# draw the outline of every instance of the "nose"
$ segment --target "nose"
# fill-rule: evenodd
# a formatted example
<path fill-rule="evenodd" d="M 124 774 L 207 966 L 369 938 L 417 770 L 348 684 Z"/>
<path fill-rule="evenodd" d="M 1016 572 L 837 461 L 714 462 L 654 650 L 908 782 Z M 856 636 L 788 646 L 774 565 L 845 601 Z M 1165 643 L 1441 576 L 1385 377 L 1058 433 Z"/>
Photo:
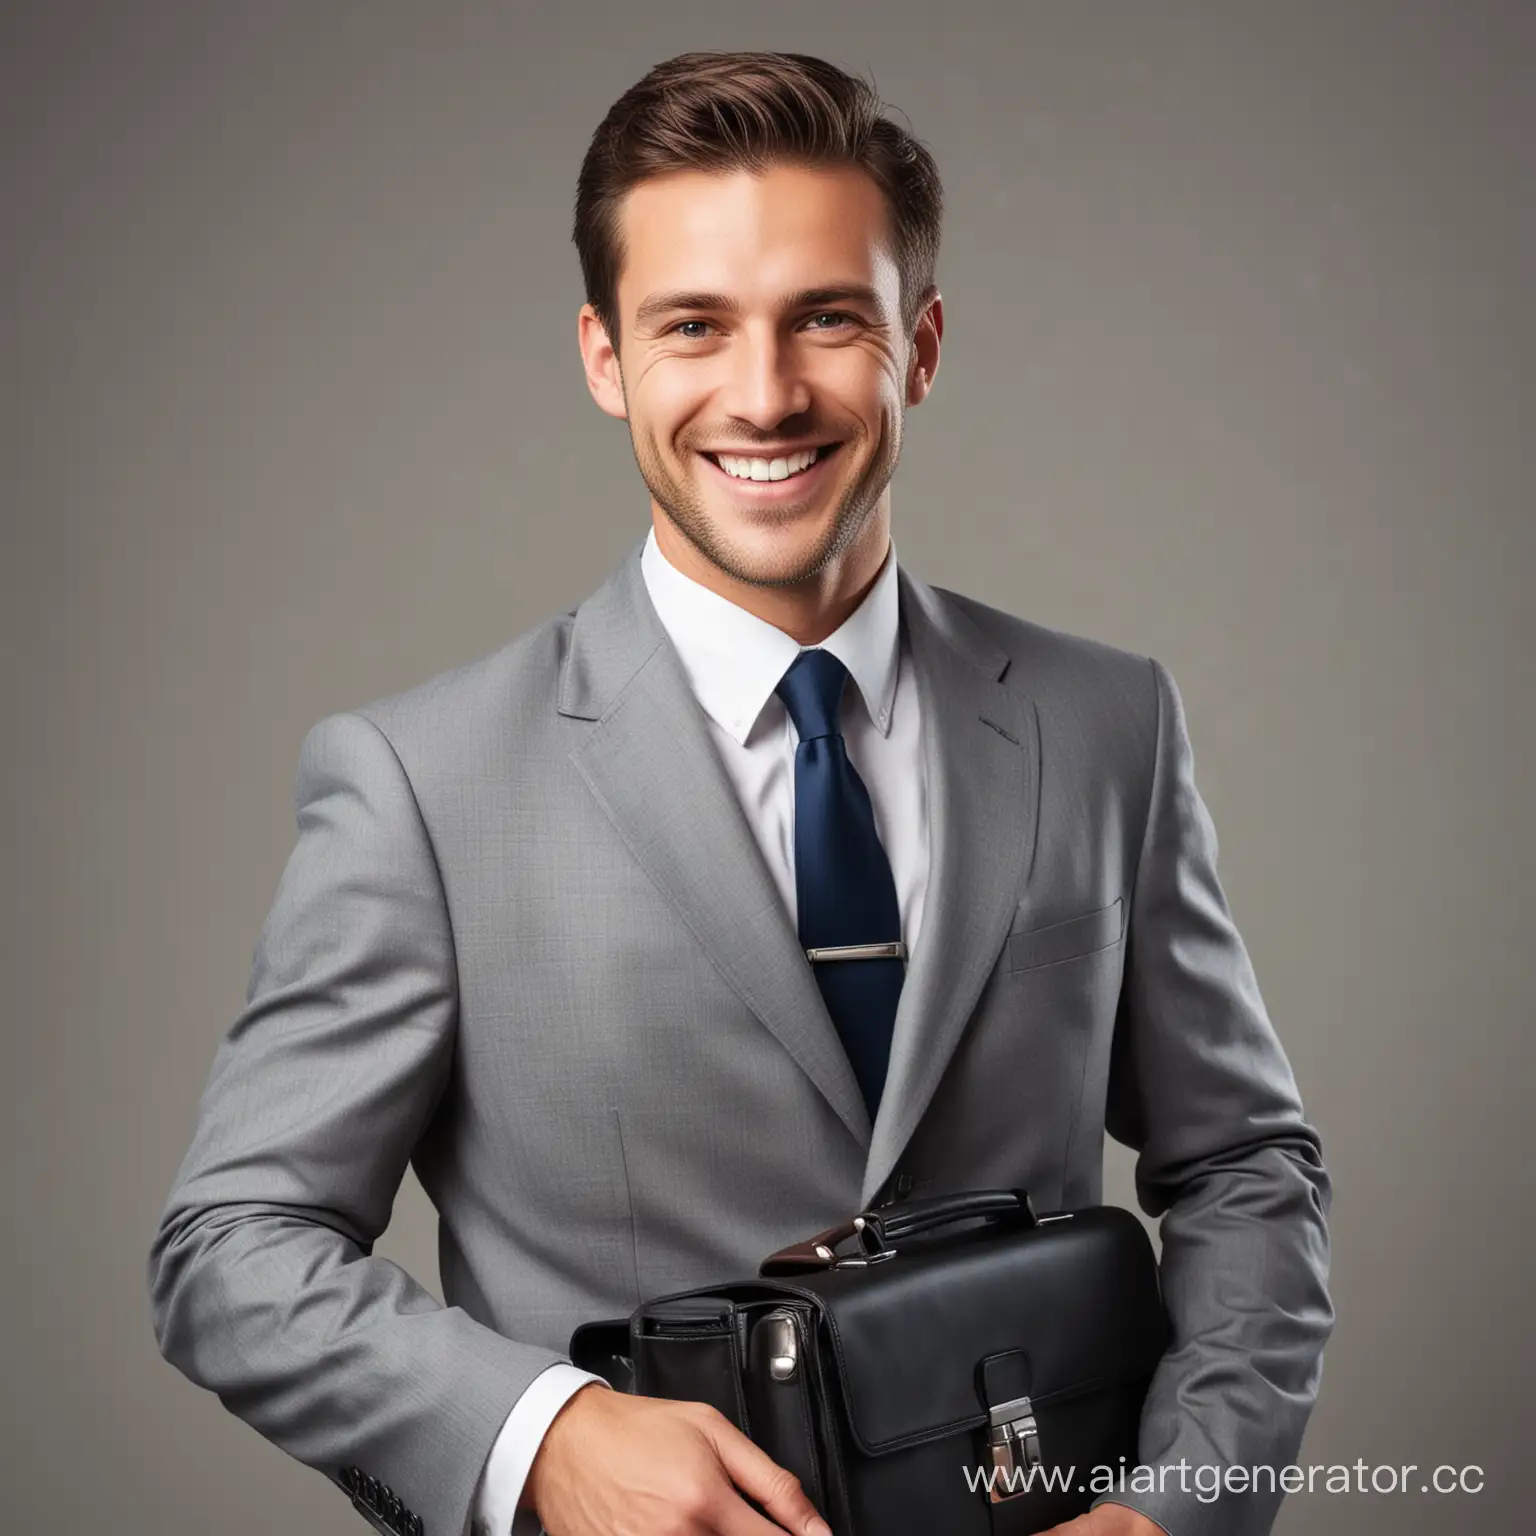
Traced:
<path fill-rule="evenodd" d="M 812 393 L 802 371 L 797 349 L 782 338 L 771 324 L 758 327 L 742 327 L 730 352 L 730 371 L 722 403 L 730 414 L 765 431 L 774 429 L 786 418 L 808 410 Z"/>

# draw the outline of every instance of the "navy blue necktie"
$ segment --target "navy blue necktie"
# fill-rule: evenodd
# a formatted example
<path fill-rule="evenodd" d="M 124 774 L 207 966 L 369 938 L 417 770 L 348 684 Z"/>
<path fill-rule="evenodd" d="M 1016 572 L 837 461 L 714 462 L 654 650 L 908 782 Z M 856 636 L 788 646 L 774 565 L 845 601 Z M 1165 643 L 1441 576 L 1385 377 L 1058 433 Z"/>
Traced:
<path fill-rule="evenodd" d="M 884 1085 L 896 1010 L 905 972 L 899 907 L 890 865 L 877 833 L 868 792 L 849 759 L 839 724 L 840 703 L 849 674 L 843 664 L 827 650 L 803 650 L 776 687 L 800 735 L 795 758 L 795 863 L 799 934 L 830 1014 L 842 1040 L 873 1122 Z"/>

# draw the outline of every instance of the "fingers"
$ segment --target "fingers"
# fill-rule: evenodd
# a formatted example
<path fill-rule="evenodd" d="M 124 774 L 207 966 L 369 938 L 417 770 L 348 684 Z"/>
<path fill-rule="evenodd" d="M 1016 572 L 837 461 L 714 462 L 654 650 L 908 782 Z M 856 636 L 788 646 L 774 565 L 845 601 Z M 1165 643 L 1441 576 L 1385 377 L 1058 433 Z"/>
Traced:
<path fill-rule="evenodd" d="M 716 1410 L 708 1409 L 702 1426 L 714 1445 L 720 1461 L 736 1486 L 758 1503 L 769 1518 L 765 1519 L 743 1504 L 731 1511 L 720 1528 L 721 1536 L 767 1536 L 776 1531 L 790 1532 L 794 1536 L 833 1536 L 793 1473 L 774 1462 L 767 1454 Z"/>
<path fill-rule="evenodd" d="M 533 1507 L 545 1529 L 569 1536 L 607 1536 L 620 1529 L 641 1536 L 832 1536 L 792 1474 L 778 1465 L 717 1410 L 704 1405 L 581 1390 L 553 1421 L 529 1473 Z"/>

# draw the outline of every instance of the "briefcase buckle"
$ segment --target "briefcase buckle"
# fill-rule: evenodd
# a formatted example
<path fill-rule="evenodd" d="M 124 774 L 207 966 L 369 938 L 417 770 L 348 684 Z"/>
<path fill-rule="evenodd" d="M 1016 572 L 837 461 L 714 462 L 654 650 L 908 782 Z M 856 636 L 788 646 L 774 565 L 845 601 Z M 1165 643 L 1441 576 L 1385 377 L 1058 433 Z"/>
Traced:
<path fill-rule="evenodd" d="M 1032 1473 L 1042 1462 L 1036 1421 L 1029 1396 L 1022 1396 L 991 1408 L 989 1440 L 994 1475 L 990 1482 L 988 1502 L 999 1503 L 1018 1496 L 1028 1490 L 1033 1480 Z"/>
<path fill-rule="evenodd" d="M 771 1312 L 763 1319 L 762 1326 L 769 1331 L 765 1335 L 769 1360 L 769 1374 L 775 1382 L 791 1382 L 797 1375 L 799 1360 L 798 1340 L 794 1312 L 781 1308 Z"/>

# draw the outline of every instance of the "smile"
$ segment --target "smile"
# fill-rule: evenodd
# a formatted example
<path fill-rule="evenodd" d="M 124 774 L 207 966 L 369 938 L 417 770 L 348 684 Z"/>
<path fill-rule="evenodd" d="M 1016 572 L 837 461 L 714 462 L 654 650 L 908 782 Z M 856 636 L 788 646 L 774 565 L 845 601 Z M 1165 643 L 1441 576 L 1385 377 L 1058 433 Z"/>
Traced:
<path fill-rule="evenodd" d="M 706 452 L 700 455 L 722 475 L 741 487 L 770 485 L 816 477 L 822 465 L 833 456 L 840 445 L 834 443 L 775 457 Z"/>

